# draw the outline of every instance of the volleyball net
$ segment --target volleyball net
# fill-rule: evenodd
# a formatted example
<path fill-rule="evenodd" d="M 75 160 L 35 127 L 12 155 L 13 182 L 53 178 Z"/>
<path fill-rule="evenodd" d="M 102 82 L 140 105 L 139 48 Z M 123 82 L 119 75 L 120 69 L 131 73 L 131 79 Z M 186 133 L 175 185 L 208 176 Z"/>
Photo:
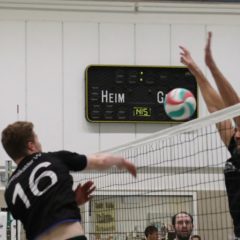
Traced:
<path fill-rule="evenodd" d="M 97 188 L 93 200 L 80 209 L 86 234 L 90 239 L 107 240 L 115 239 L 124 240 L 133 240 L 144 239 L 144 230 L 149 225 L 154 224 L 159 229 L 159 239 L 171 239 L 172 234 L 171 217 L 178 212 L 187 211 L 193 215 L 194 223 L 193 233 L 198 234 L 204 239 L 215 239 L 222 240 L 233 239 L 233 228 L 228 206 L 223 171 L 226 160 L 231 156 L 222 142 L 215 125 L 220 122 L 240 115 L 240 104 L 211 114 L 206 117 L 177 125 L 150 135 L 146 137 L 106 151 L 121 155 L 135 163 L 138 169 L 138 175 L 136 179 L 126 172 L 116 169 L 105 172 L 87 172 L 74 175 L 74 183 L 84 182 L 90 179 L 94 181 Z"/>

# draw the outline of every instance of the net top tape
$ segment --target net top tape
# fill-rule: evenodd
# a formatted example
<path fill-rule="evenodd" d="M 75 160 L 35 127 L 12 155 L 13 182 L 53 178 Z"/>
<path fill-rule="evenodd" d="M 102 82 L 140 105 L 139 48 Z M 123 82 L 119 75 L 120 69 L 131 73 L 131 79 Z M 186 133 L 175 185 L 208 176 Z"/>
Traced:
<path fill-rule="evenodd" d="M 225 120 L 232 119 L 235 117 L 240 116 L 240 103 L 237 104 L 232 106 L 215 112 L 208 115 L 204 117 L 180 124 L 173 127 L 167 128 L 163 130 L 158 131 L 155 133 L 151 134 L 148 136 L 132 141 L 130 141 L 124 144 L 120 145 L 116 147 L 107 149 L 100 152 L 113 152 L 111 153 L 127 150 L 135 147 L 135 146 L 154 141 L 155 140 L 166 139 L 173 136 L 198 130 L 198 129 L 221 122 Z"/>

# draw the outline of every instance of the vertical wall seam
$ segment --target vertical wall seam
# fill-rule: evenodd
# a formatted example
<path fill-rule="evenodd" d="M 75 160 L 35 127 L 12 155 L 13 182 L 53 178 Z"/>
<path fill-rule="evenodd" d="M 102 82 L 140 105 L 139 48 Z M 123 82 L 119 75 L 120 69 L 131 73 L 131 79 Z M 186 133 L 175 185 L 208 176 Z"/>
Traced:
<path fill-rule="evenodd" d="M 61 72 L 62 92 L 62 103 L 61 101 L 62 107 L 62 146 L 63 150 L 65 146 L 65 120 L 64 116 L 65 110 L 65 104 L 64 106 L 65 100 L 65 89 L 64 69 L 64 23 L 65 22 L 61 21 L 61 70 L 62 68 Z"/>
<path fill-rule="evenodd" d="M 137 61 L 137 55 L 136 50 L 137 52 L 136 40 L 137 42 L 136 37 L 136 23 L 134 23 L 133 26 L 133 41 L 134 47 L 133 45 L 133 50 L 134 54 L 133 52 L 134 58 L 134 65 L 136 65 Z M 133 123 L 134 125 L 134 139 L 138 138 L 137 137 L 137 123 Z"/>
<path fill-rule="evenodd" d="M 26 19 L 25 21 L 24 27 L 25 29 L 24 28 L 25 32 L 24 30 L 25 38 L 25 120 L 28 120 L 28 73 L 27 75 L 28 71 L 28 67 L 27 62 L 28 64 L 28 58 L 27 56 L 28 52 L 27 50 L 28 46 L 27 31 L 27 27 L 28 23 Z"/>
<path fill-rule="evenodd" d="M 172 57 L 173 59 L 172 52 L 172 24 L 170 24 L 169 27 L 170 32 L 169 33 L 169 57 L 170 55 L 169 63 L 171 67 L 172 65 Z"/>
<path fill-rule="evenodd" d="M 100 53 L 101 55 L 100 51 L 100 47 L 101 43 L 100 38 L 100 22 L 98 22 L 98 64 L 100 64 Z M 98 151 L 101 151 L 101 123 L 98 123 Z"/>
<path fill-rule="evenodd" d="M 170 58 L 169 61 L 169 65 L 172 66 L 172 57 L 173 59 L 172 52 L 172 30 L 173 32 L 172 28 L 172 24 L 170 22 L 169 27 L 169 54 Z M 170 126 L 172 127 L 175 125 L 172 123 L 170 123 Z"/>

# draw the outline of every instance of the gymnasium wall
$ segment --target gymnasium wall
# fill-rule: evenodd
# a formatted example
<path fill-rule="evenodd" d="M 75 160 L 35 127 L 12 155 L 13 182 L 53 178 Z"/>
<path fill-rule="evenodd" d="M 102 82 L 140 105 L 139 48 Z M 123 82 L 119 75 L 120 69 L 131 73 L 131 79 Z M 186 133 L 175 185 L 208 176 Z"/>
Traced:
<path fill-rule="evenodd" d="M 8 123 L 18 120 L 33 120 L 44 150 L 49 151 L 60 149 L 67 149 L 86 153 L 95 152 L 121 144 L 170 126 L 162 124 L 148 124 L 88 123 L 85 118 L 84 85 L 84 69 L 91 64 L 170 65 L 180 65 L 178 44 L 186 46 L 191 50 L 193 56 L 209 77 L 204 64 L 204 49 L 206 34 L 209 30 L 213 30 L 213 49 L 214 55 L 220 67 L 238 91 L 240 83 L 238 67 L 240 60 L 240 18 L 238 13 L 217 13 L 204 11 L 194 14 L 176 9 L 169 3 L 169 12 L 161 12 L 159 5 L 155 12 L 113 12 L 65 11 L 5 9 L 0 8 L 0 109 L 1 114 L 0 129 L 4 128 Z M 4 166 L 4 160 L 9 158 L 0 147 L 0 164 Z M 206 115 L 207 111 L 200 96 L 200 116 Z"/>

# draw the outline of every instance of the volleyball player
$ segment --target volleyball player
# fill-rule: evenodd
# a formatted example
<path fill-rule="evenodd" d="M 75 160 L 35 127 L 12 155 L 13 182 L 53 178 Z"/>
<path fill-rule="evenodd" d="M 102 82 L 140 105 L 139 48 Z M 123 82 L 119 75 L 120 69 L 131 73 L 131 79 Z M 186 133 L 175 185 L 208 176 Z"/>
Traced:
<path fill-rule="evenodd" d="M 42 152 L 42 148 L 37 136 L 34 131 L 32 122 L 19 121 L 7 126 L 2 132 L 2 144 L 7 153 L 18 166 L 10 178 L 5 190 L 5 199 L 9 210 L 15 219 L 19 219 L 23 224 L 28 239 L 51 240 L 55 240 L 78 239 L 83 240 L 87 238 L 84 235 L 83 229 L 80 223 L 81 219 L 78 204 L 83 203 L 89 199 L 90 195 L 94 189 L 93 183 L 91 181 L 77 188 L 76 195 L 72 189 L 73 185 L 73 178 L 68 171 L 80 171 L 86 169 L 92 169 L 103 170 L 114 166 L 125 169 L 136 178 L 136 167 L 131 163 L 122 157 L 108 154 L 104 154 L 82 155 L 68 151 L 48 152 L 49 153 Z"/>
<path fill-rule="evenodd" d="M 211 50 L 211 43 L 212 33 L 209 31 L 207 42 L 205 49 L 205 61 L 217 85 L 218 91 L 213 88 L 203 73 L 194 61 L 189 51 L 184 47 L 180 46 L 181 52 L 181 62 L 186 65 L 191 72 L 196 78 L 209 112 L 213 112 L 236 104 L 240 102 L 239 96 L 217 66 L 213 58 Z M 240 239 L 240 115 L 232 120 L 228 120 L 218 123 L 217 126 L 220 136 L 223 142 L 228 149 L 232 157 L 226 161 L 224 172 L 230 212 L 231 216 L 233 220 L 235 236 Z"/>

